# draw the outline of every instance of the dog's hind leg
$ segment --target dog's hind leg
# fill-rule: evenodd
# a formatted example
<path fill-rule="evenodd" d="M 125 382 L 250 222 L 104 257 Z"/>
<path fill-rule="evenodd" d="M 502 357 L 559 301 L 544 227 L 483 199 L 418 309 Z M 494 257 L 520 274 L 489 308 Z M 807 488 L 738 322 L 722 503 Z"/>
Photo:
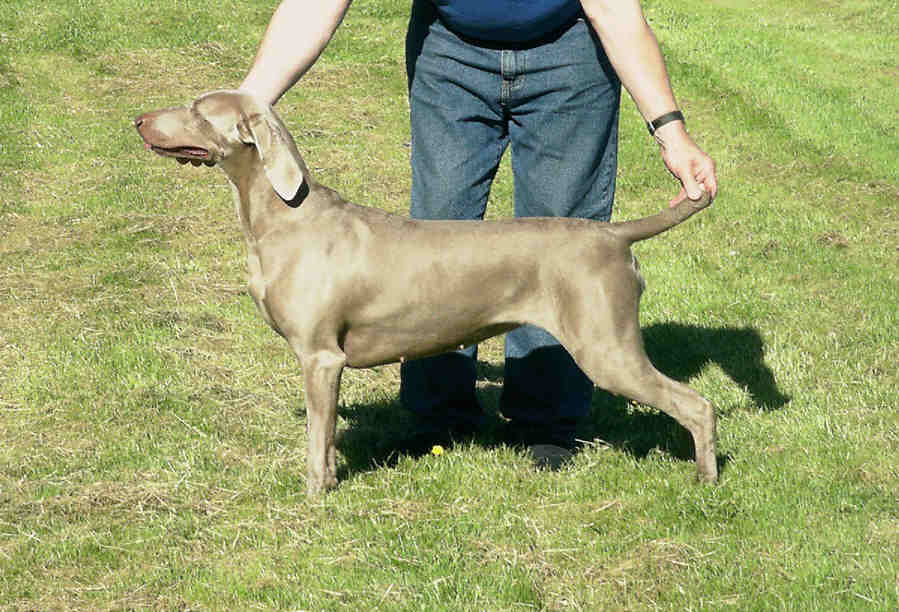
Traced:
<path fill-rule="evenodd" d="M 645 352 L 637 316 L 638 291 L 634 291 L 632 300 L 619 298 L 619 308 L 608 317 L 596 316 L 569 318 L 568 325 L 561 326 L 567 331 L 556 337 L 568 348 L 577 363 L 596 385 L 613 393 L 624 396 L 653 407 L 669 415 L 690 432 L 693 439 L 699 480 L 715 482 L 718 475 L 716 451 L 716 420 L 712 404 L 687 386 L 663 375 L 653 366 Z M 574 344 L 565 341 L 565 337 L 578 339 Z"/>
<path fill-rule="evenodd" d="M 636 356 L 632 353 L 635 347 L 613 346 L 605 345 L 587 358 L 577 362 L 596 385 L 613 393 L 624 396 L 653 407 L 669 415 L 690 432 L 694 445 L 699 480 L 714 482 L 718 477 L 716 450 L 716 417 L 711 403 L 687 386 L 667 377 L 656 370 L 645 355 Z"/>

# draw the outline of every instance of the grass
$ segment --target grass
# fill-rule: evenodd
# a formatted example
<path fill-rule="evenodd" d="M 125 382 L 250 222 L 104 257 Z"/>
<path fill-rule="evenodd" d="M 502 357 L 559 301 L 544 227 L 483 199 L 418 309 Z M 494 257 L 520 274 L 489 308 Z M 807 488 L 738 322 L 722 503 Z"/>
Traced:
<path fill-rule="evenodd" d="M 637 247 L 649 286 L 641 311 L 648 351 L 660 370 L 688 382 L 717 405 L 723 482 L 716 487 L 694 486 L 690 444 L 682 430 L 657 412 L 596 391 L 592 416 L 582 428 L 588 446 L 560 473 L 534 472 L 525 456 L 496 442 L 489 430 L 478 442 L 419 459 L 397 456 L 391 445 L 403 426 L 395 366 L 346 373 L 341 394 L 340 489 L 318 501 L 303 496 L 305 437 L 300 371 L 287 346 L 262 324 L 244 288 L 243 245 L 224 178 L 217 172 L 178 166 L 145 153 L 129 121 L 140 112 L 186 101 L 201 91 L 239 84 L 272 9 L 272 3 L 161 0 L 155 3 L 26 1 L 0 7 L 0 609 L 583 610 L 893 610 L 899 606 L 899 421 L 897 415 L 899 172 L 896 157 L 897 2 L 646 1 L 645 10 L 662 44 L 692 134 L 718 161 L 722 190 L 715 206 L 685 226 Z M 408 198 L 407 126 L 402 39 L 409 3 L 380 0 L 355 5 L 322 60 L 278 106 L 317 177 L 355 201 L 403 214 Z M 630 102 L 624 100 L 616 218 L 632 218 L 657 210 L 675 190 Z M 482 348 L 481 399 L 493 414 L 502 375 L 501 343 L 493 339 Z M 511 211 L 511 176 L 505 165 L 494 186 L 490 216 Z"/>

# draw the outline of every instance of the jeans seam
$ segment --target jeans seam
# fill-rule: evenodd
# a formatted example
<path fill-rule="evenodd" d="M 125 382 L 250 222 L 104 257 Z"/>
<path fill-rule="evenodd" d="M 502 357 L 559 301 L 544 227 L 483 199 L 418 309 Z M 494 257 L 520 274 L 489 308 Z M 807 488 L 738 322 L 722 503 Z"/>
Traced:
<path fill-rule="evenodd" d="M 527 60 L 527 56 L 526 51 L 510 50 L 502 50 L 500 53 L 500 71 L 501 81 L 500 104 L 504 107 L 508 107 L 512 101 L 512 95 L 523 88 L 526 82 Z"/>

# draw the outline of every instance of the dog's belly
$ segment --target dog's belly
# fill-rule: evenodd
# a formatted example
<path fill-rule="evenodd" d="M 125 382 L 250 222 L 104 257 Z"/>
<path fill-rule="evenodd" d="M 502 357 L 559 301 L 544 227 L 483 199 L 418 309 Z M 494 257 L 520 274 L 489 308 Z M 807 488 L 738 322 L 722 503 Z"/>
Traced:
<path fill-rule="evenodd" d="M 339 342 L 351 367 L 363 367 L 428 356 L 470 345 L 527 323 L 544 324 L 549 323 L 536 316 L 541 298 L 533 296 L 537 266 L 500 267 L 485 256 L 459 256 L 459 249 L 448 248 L 443 250 L 427 250 L 414 257 L 407 257 L 404 266 L 397 266 L 398 255 L 392 262 L 384 261 L 378 268 L 392 271 L 390 275 L 382 275 L 377 284 L 370 284 L 345 311 L 343 336 Z"/>
<path fill-rule="evenodd" d="M 520 325 L 519 323 L 493 323 L 473 329 L 456 326 L 449 329 L 439 329 L 437 325 L 426 331 L 404 329 L 391 325 L 374 325 L 351 327 L 343 338 L 342 347 L 347 359 L 347 366 L 361 368 L 425 357 L 461 348 L 514 329 Z"/>

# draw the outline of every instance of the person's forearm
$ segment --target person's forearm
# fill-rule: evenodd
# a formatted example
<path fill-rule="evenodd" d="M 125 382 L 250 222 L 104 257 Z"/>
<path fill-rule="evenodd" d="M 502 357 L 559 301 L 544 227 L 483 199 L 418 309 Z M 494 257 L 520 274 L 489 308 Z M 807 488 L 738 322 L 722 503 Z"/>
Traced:
<path fill-rule="evenodd" d="M 271 19 L 252 65 L 240 88 L 256 95 L 270 104 L 274 104 L 291 86 L 297 82 L 314 63 L 330 40 L 352 0 L 283 0 L 276 10 Z"/>
<path fill-rule="evenodd" d="M 658 42 L 643 15 L 639 0 L 581 0 L 585 13 L 596 32 L 614 69 L 645 119 L 651 121 L 678 108 Z M 681 183 L 683 189 L 669 202 L 672 206 L 687 198 L 699 200 L 702 188 L 708 191 L 714 199 L 718 188 L 714 161 L 693 142 L 682 121 L 670 121 L 655 130 L 654 135 L 659 145 L 663 161 L 668 169 Z"/>
<path fill-rule="evenodd" d="M 585 13 L 598 35 L 608 57 L 620 80 L 634 101 L 643 117 L 649 121 L 677 108 L 663 58 L 656 38 L 644 17 L 638 0 L 581 0 Z"/>

